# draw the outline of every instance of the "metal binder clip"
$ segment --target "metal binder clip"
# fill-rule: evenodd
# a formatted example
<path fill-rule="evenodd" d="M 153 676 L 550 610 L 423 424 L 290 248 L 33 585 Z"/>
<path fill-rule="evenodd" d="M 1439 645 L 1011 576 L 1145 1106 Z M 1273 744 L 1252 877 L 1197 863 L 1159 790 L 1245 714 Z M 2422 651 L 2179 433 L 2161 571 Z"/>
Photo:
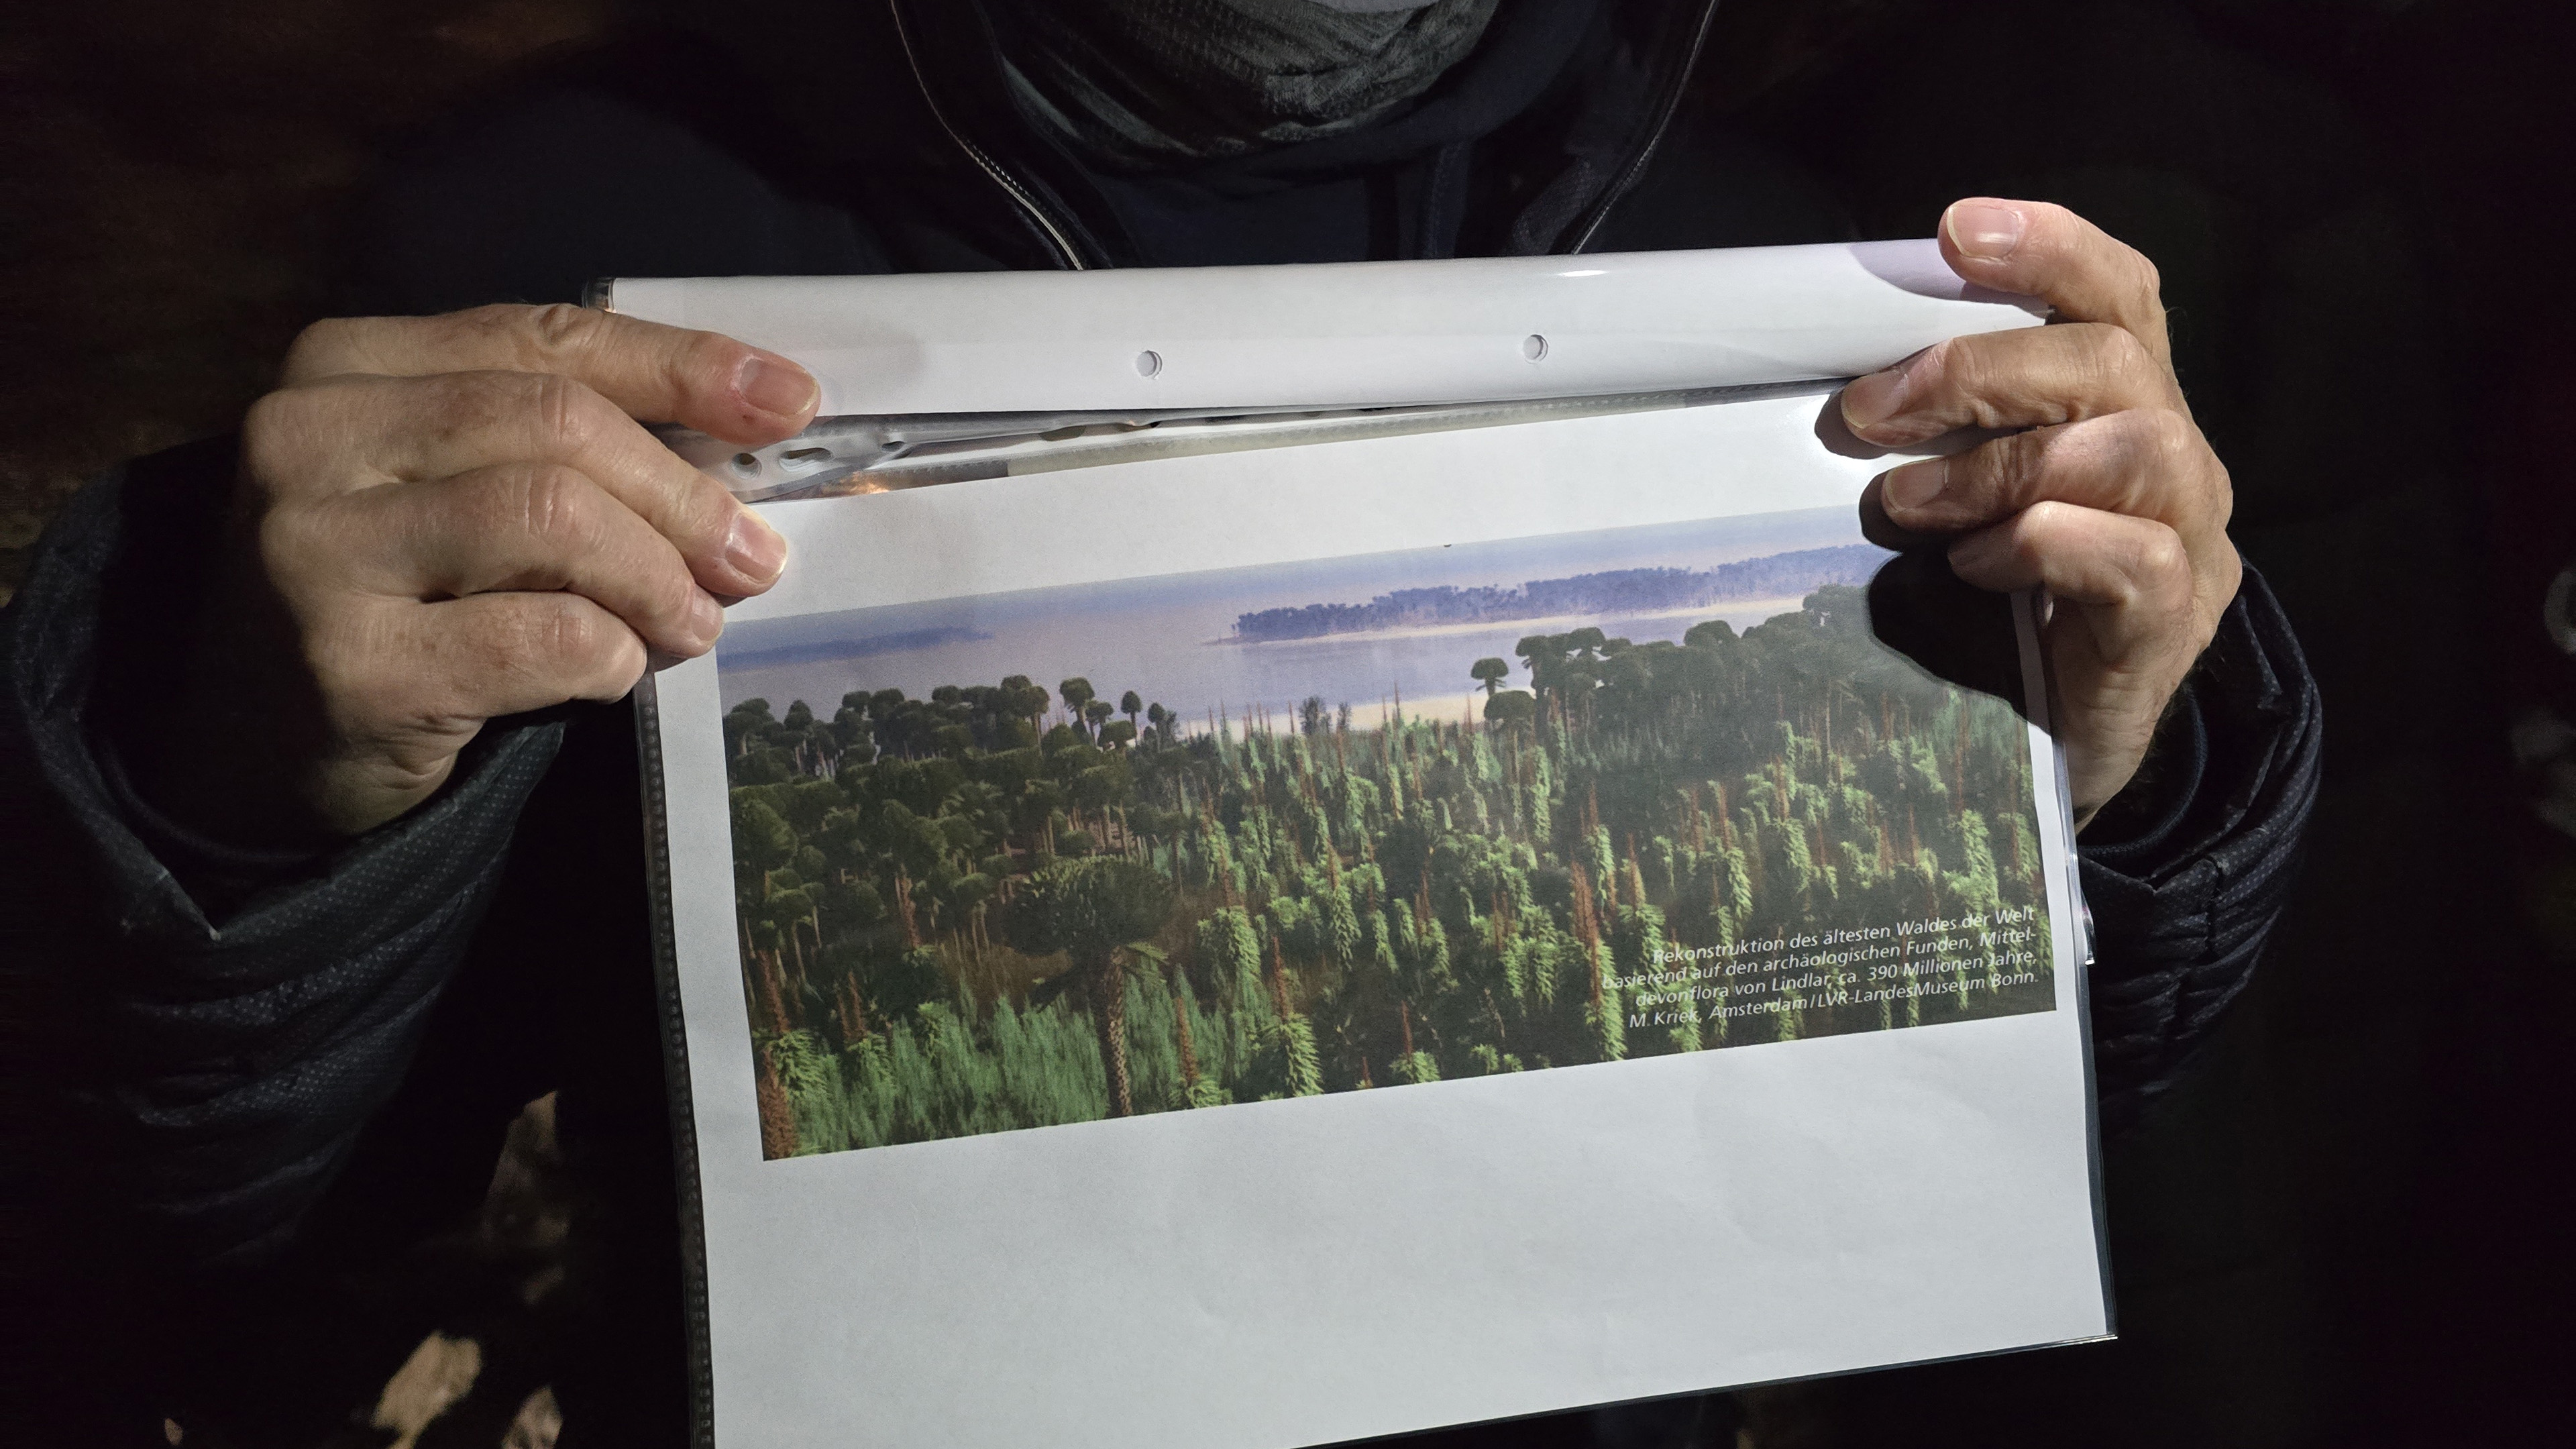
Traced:
<path fill-rule="evenodd" d="M 866 492 L 978 476 L 1002 476 L 1007 466 L 974 467 L 972 461 L 1017 448 L 1129 432 L 1178 418 L 1206 418 L 1206 413 L 1076 412 L 1053 414 L 943 414 L 821 417 L 792 438 L 749 451 L 693 429 L 671 425 L 653 430 L 674 452 L 748 501 L 764 501 L 793 495 Z M 850 479 L 872 474 L 868 484 L 852 487 Z"/>
<path fill-rule="evenodd" d="M 749 450 L 694 430 L 670 425 L 653 430 L 674 452 L 747 502 L 855 494 L 1135 461 L 1698 405 L 1757 393 L 1815 390 L 1817 383 L 1711 388 L 1556 399 L 1343 409 L 1267 409 L 845 416 L 821 418 L 792 438 Z"/>

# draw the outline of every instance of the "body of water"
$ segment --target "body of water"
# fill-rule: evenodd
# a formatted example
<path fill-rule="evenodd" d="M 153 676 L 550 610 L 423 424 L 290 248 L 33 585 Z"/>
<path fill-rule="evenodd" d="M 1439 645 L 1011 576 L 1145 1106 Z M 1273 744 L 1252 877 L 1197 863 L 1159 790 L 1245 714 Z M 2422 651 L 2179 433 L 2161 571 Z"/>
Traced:
<path fill-rule="evenodd" d="M 1512 620 L 1252 644 L 1229 638 L 1242 613 L 1314 603 L 1362 603 L 1388 590 L 1449 585 L 1514 587 L 1531 580 L 1644 567 L 1696 567 L 1861 540 L 1852 514 L 1840 509 L 1568 536 L 966 598 L 777 621 L 728 632 L 718 651 L 723 702 L 765 697 L 779 714 L 798 699 L 828 718 L 847 692 L 896 688 L 922 698 L 941 685 L 990 684 L 1019 673 L 1052 690 L 1065 677 L 1085 676 L 1100 697 L 1115 703 L 1126 689 L 1166 706 L 1196 730 L 1220 713 L 1236 722 L 1264 709 L 1283 725 L 1302 699 L 1319 694 L 1329 707 L 1352 706 L 1355 724 L 1372 725 L 1400 694 L 1408 713 L 1454 719 L 1481 708 L 1481 690 L 1468 672 L 1478 658 L 1499 657 L 1512 667 L 1505 688 L 1527 688 L 1526 670 L 1511 648 L 1521 637 L 1591 626 L 1638 643 L 1676 639 L 1703 619 L 1724 619 L 1739 631 L 1799 607 L 1800 594 L 1717 602 L 1703 608 L 1642 614 Z"/>

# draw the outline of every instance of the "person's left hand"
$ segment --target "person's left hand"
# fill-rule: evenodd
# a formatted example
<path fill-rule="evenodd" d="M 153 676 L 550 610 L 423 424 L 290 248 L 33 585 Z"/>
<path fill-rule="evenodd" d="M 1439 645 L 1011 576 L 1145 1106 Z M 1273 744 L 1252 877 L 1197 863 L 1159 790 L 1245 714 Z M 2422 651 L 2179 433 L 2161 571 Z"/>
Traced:
<path fill-rule="evenodd" d="M 1890 548 L 1945 538 L 1952 570 L 1967 583 L 2002 592 L 2044 585 L 2055 605 L 2042 637 L 2054 668 L 2074 814 L 2079 829 L 2135 776 L 2169 700 L 2210 640 L 2238 589 L 2242 564 L 2225 531 L 2232 507 L 2229 475 L 2194 422 L 2172 367 L 2157 269 L 2143 256 L 2062 207 L 2046 203 L 1976 198 L 1954 202 L 1941 219 L 1941 252 L 1960 277 L 1985 288 L 2039 298 L 2056 309 L 2052 325 L 1955 338 L 1845 387 L 1839 405 L 1855 436 L 1879 446 L 1909 446 L 1964 427 L 2015 430 L 1957 455 L 1910 462 L 1874 479 L 1861 502 L 1865 533 Z"/>

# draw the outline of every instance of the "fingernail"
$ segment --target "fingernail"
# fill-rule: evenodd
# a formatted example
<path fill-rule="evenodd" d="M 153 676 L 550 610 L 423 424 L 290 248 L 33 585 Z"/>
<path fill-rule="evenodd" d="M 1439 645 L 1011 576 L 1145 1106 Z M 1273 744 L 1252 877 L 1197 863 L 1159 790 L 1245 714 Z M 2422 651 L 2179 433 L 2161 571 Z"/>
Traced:
<path fill-rule="evenodd" d="M 1857 378 L 1844 389 L 1841 405 L 1846 424 L 1857 432 L 1876 426 L 1902 409 L 1910 386 L 1910 379 L 1905 369 L 1897 368 Z"/>
<path fill-rule="evenodd" d="M 1946 222 L 1951 242 L 1963 255 L 1981 259 L 2001 259 L 2011 254 L 2020 243 L 2025 227 L 2025 218 L 2017 209 L 1988 202 L 1961 202 L 1950 208 Z"/>
<path fill-rule="evenodd" d="M 723 609 L 712 596 L 699 589 L 694 595 L 689 612 L 689 625 L 692 635 L 702 646 L 711 645 L 721 634 L 724 621 Z"/>
<path fill-rule="evenodd" d="M 736 391 L 743 402 L 754 409 L 786 417 L 799 417 L 817 401 L 819 383 L 800 366 L 773 354 L 756 353 L 744 361 L 736 377 Z"/>
<path fill-rule="evenodd" d="M 726 550 L 726 561 L 741 575 L 764 584 L 774 579 L 783 567 L 788 546 L 783 537 L 756 513 L 746 509 L 738 513 L 730 529 Z"/>
<path fill-rule="evenodd" d="M 1947 459 L 1931 459 L 1897 468 L 1885 475 L 1882 484 L 1882 499 L 1891 508 L 1907 511 L 1919 510 L 1939 498 L 1946 483 Z"/>

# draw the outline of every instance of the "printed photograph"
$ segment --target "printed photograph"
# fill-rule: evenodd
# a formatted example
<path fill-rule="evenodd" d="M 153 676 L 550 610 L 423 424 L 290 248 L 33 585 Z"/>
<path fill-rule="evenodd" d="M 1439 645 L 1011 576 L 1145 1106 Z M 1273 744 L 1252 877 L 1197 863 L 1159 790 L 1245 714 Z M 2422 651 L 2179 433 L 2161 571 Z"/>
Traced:
<path fill-rule="evenodd" d="M 1865 585 L 1891 555 L 1862 541 L 1847 507 L 1005 593 L 740 625 L 719 646 L 739 937 L 767 1158 L 1942 1023 L 2051 1009 L 2055 987 L 2025 723 L 2009 702 L 1937 680 L 1873 636 Z"/>

